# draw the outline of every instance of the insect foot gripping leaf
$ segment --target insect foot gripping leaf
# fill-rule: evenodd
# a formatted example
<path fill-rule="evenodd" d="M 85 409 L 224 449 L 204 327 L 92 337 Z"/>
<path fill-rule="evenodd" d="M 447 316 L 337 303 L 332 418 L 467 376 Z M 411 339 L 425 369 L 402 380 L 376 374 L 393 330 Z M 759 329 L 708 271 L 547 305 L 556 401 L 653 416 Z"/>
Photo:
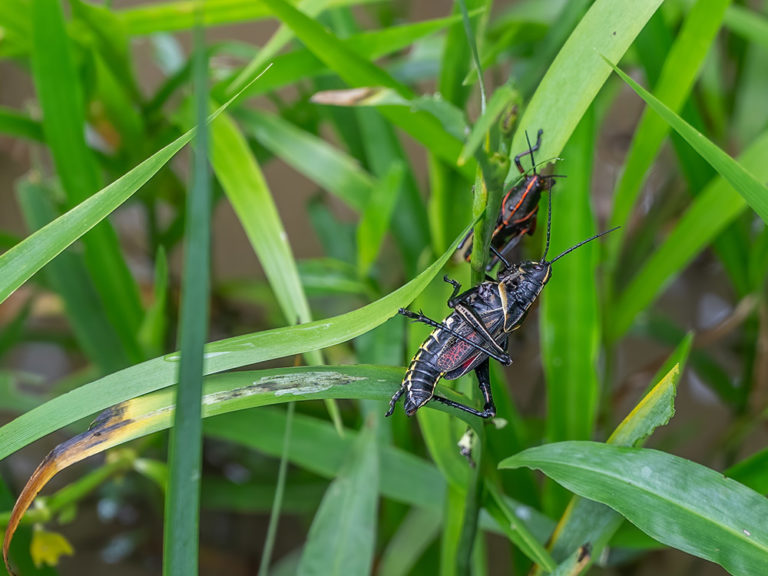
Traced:
<path fill-rule="evenodd" d="M 44 564 L 50 566 L 56 566 L 61 556 L 66 555 L 71 556 L 74 552 L 73 547 L 63 535 L 57 532 L 52 532 L 46 531 L 41 528 L 36 528 L 33 532 L 32 540 L 30 546 L 30 553 L 36 567 L 39 568 Z"/>
<path fill-rule="evenodd" d="M 454 289 L 447 303 L 454 311 L 441 323 L 422 314 L 400 309 L 402 315 L 435 328 L 413 357 L 398 391 L 392 396 L 386 416 L 390 417 L 399 398 L 405 394 L 404 409 L 409 417 L 426 403 L 433 400 L 482 418 L 493 418 L 496 413 L 491 391 L 488 360 L 492 358 L 507 366 L 512 362 L 506 350 L 509 333 L 519 328 L 550 277 L 552 263 L 584 244 L 611 232 L 617 228 L 595 235 L 566 250 L 551 260 L 546 260 L 549 245 L 551 210 L 548 219 L 547 239 L 544 255 L 540 261 L 529 261 L 511 265 L 499 254 L 503 266 L 495 280 L 488 280 L 460 294 L 461 286 L 457 281 L 443 277 Z M 471 372 L 475 371 L 485 404 L 482 411 L 435 394 L 436 385 L 441 378 L 452 380 Z"/>

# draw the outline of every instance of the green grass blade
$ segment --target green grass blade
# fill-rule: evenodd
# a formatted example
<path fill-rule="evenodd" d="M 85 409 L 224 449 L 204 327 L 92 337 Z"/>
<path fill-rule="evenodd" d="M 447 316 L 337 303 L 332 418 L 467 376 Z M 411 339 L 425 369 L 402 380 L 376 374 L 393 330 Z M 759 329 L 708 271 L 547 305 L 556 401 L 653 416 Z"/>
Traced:
<path fill-rule="evenodd" d="M 234 121 L 226 115 L 222 115 L 212 126 L 212 150 L 211 159 L 214 171 L 234 209 L 262 266 L 285 318 L 289 324 L 311 322 L 311 314 L 286 233 L 264 176 L 245 138 Z M 324 363 L 320 351 L 311 350 L 306 353 L 307 363 L 317 365 Z M 337 406 L 329 401 L 326 406 L 338 429 L 342 429 Z"/>
<path fill-rule="evenodd" d="M 718 33 L 725 11 L 731 0 L 699 0 L 689 12 L 665 61 L 654 89 L 655 96 L 672 110 L 679 111 L 688 97 L 709 50 Z M 623 172 L 615 189 L 610 226 L 625 226 L 642 188 L 645 178 L 669 131 L 669 125 L 661 118 L 650 110 L 646 110 L 636 129 L 625 163 Z M 628 231 L 623 227 L 606 240 L 611 248 L 611 259 L 617 258 L 623 239 Z"/>
<path fill-rule="evenodd" d="M 481 102 L 481 114 L 485 114 L 486 110 L 486 100 L 487 102 L 485 83 L 483 75 L 483 68 L 481 64 L 478 52 L 477 43 L 475 39 L 475 33 L 472 28 L 466 0 L 459 0 L 458 4 L 461 10 L 462 18 L 462 22 L 464 29 L 468 46 L 469 46 L 480 92 Z"/>
<path fill-rule="evenodd" d="M 600 246 L 596 241 L 579 248 L 554 264 L 551 278 L 542 299 L 541 332 L 541 346 L 547 385 L 547 436 L 550 441 L 591 438 L 596 414 L 600 383 L 597 376 L 597 366 L 600 349 L 601 329 L 596 275 Z M 551 192 L 552 214 L 552 234 L 549 255 L 554 256 L 594 234 L 596 228 L 590 204 L 594 141 L 594 115 L 589 111 L 577 128 L 566 147 L 562 164 L 558 164 L 558 172 L 567 174 L 568 178 L 559 180 Z M 545 133 L 542 143 L 550 136 Z"/>
<path fill-rule="evenodd" d="M 284 428 L 283 449 L 280 457 L 280 461 L 274 497 L 272 504 L 265 542 L 262 551 L 262 557 L 259 566 L 259 576 L 267 576 L 276 537 L 279 520 L 283 506 L 283 500 L 286 483 L 287 469 L 293 418 L 295 410 L 295 402 L 290 402 L 287 407 L 285 424 Z"/>
<path fill-rule="evenodd" d="M 409 24 L 391 26 L 385 29 L 360 32 L 339 40 L 349 49 L 366 59 L 374 60 L 406 48 L 419 39 L 434 33 L 458 21 L 458 16 Z M 259 83 L 253 84 L 247 91 L 249 95 L 256 95 L 295 83 L 301 80 L 331 73 L 330 69 L 308 49 L 298 49 L 289 53 L 278 55 L 271 59 L 274 65 L 273 71 Z M 226 87 L 222 85 L 219 89 L 223 91 Z"/>
<path fill-rule="evenodd" d="M 725 15 L 724 23 L 730 30 L 748 40 L 752 43 L 760 46 L 764 49 L 768 48 L 768 19 L 765 15 L 741 6 L 734 5 L 729 7 Z"/>
<path fill-rule="evenodd" d="M 512 152 L 526 149 L 525 130 L 534 133 L 541 128 L 546 134 L 541 149 L 537 154 L 539 158 L 550 158 L 558 156 L 583 115 L 608 77 L 609 71 L 603 71 L 600 53 L 616 61 L 621 58 L 645 24 L 661 4 L 661 0 L 638 2 L 631 0 L 597 0 L 581 20 L 558 54 L 536 90 L 521 120 L 511 148 Z M 508 187 L 520 176 L 513 166 L 504 186 Z M 567 98 L 562 95 L 565 89 L 568 94 Z"/>
<path fill-rule="evenodd" d="M 409 511 L 386 547 L 377 566 L 377 573 L 381 576 L 396 576 L 412 573 L 414 566 L 425 550 L 438 535 L 442 520 L 440 515 L 431 510 L 417 508 Z"/>
<path fill-rule="evenodd" d="M 392 233 L 403 256 L 407 278 L 415 276 L 421 270 L 419 261 L 429 242 L 427 213 L 409 157 L 403 147 L 393 126 L 385 120 L 377 110 L 363 109 L 354 110 L 358 121 L 363 144 L 364 156 L 374 175 L 380 179 L 385 177 L 393 164 L 402 164 L 404 171 L 402 187 L 395 211 L 396 217 L 391 219 L 390 224 Z"/>
<path fill-rule="evenodd" d="M 356 211 L 362 211 L 367 204 L 371 192 L 374 186 L 374 178 L 361 168 L 355 159 L 331 146 L 328 142 L 301 129 L 280 117 L 255 110 L 239 110 L 234 114 L 247 134 L 255 138 L 258 142 L 300 173 L 339 198 Z"/>
<path fill-rule="evenodd" d="M 768 503 L 763 496 L 715 471 L 690 461 L 655 450 L 614 446 L 592 442 L 572 441 L 532 448 L 505 460 L 499 466 L 503 468 L 524 466 L 539 469 L 573 492 L 612 507 L 649 535 L 665 544 L 717 563 L 733 574 L 756 576 L 763 574 L 768 553 L 768 538 L 762 528 L 768 509 Z"/>
<path fill-rule="evenodd" d="M 293 33 L 291 29 L 283 24 L 261 48 L 258 53 L 244 68 L 227 87 L 227 94 L 230 95 L 238 91 L 245 85 L 249 83 L 253 76 L 277 55 L 283 47 L 293 39 Z M 314 19 L 332 4 L 339 8 L 339 3 L 333 0 L 304 0 L 298 3 L 298 9 Z"/>
<path fill-rule="evenodd" d="M 207 339 L 210 279 L 210 259 L 211 181 L 208 163 L 208 127 L 206 121 L 208 102 L 207 76 L 208 67 L 203 28 L 197 27 L 194 33 L 193 75 L 196 128 L 191 190 L 186 203 L 186 238 L 179 331 L 181 351 L 174 423 L 169 439 L 169 473 L 165 502 L 163 551 L 163 574 L 168 576 L 182 574 L 194 576 L 198 573 L 198 543 L 200 478 L 202 474 L 202 442 L 201 401 L 203 385 L 204 346 Z M 199 19 L 203 11 L 199 3 L 196 10 Z"/>
<path fill-rule="evenodd" d="M 231 118 L 224 114 L 212 126 L 212 146 L 211 159 L 214 171 L 233 207 L 262 265 L 288 324 L 311 321 L 309 308 L 300 283 L 295 263 L 286 234 L 265 179 L 256 160 L 239 128 Z"/>
<path fill-rule="evenodd" d="M 124 23 L 127 32 L 131 35 L 147 35 L 162 32 L 191 29 L 195 23 L 194 12 L 198 0 L 183 0 L 174 2 L 146 2 L 139 6 L 118 11 L 116 13 Z M 264 0 L 214 0 L 206 2 L 205 12 L 201 25 L 205 28 L 218 25 L 266 19 L 271 17 L 271 13 Z M 327 6 L 334 7 L 371 3 L 378 0 L 332 0 Z"/>
<path fill-rule="evenodd" d="M 406 451 L 385 444 L 381 449 L 381 473 L 379 487 L 382 495 L 386 498 L 440 514 L 445 496 L 445 480 L 433 464 Z M 288 455 L 291 464 L 325 478 L 335 478 L 353 447 L 359 432 L 346 429 L 343 437 L 338 435 L 330 424 L 322 420 L 297 413 L 294 417 L 292 440 Z M 286 416 L 285 411 L 267 407 L 256 412 L 238 412 L 207 420 L 205 424 L 206 436 L 234 443 L 274 457 L 279 457 L 282 450 L 282 437 Z M 397 385 L 397 375 L 393 371 L 390 385 Z M 389 379 L 389 372 L 384 375 Z"/>
<path fill-rule="evenodd" d="M 322 61 L 333 70 L 349 85 L 355 87 L 365 86 L 389 88 L 403 98 L 410 99 L 413 95 L 408 88 L 394 79 L 385 71 L 348 48 L 320 24 L 282 0 L 262 0 L 282 22 L 291 28 L 296 36 Z M 459 140 L 447 133 L 433 116 L 422 112 L 412 113 L 410 109 L 385 107 L 380 110 L 392 122 L 443 158 L 454 163 L 459 154 L 461 145 Z"/>
<path fill-rule="evenodd" d="M 51 151 L 57 172 L 67 196 L 68 206 L 73 207 L 87 199 L 99 190 L 101 177 L 94 157 L 85 140 L 85 121 L 83 96 L 79 78 L 71 53 L 71 44 L 66 32 L 61 4 L 56 0 L 34 0 L 32 4 L 33 42 L 32 65 L 37 93 L 43 113 L 43 125 L 46 141 Z M 121 253 L 116 234 L 108 222 L 103 222 L 85 237 L 85 261 L 96 289 L 129 357 L 135 362 L 143 357 L 136 338 L 142 312 L 138 289 Z"/>
<path fill-rule="evenodd" d="M 674 414 L 674 402 L 678 383 L 686 362 L 692 341 L 692 335 L 688 334 L 664 364 L 669 367 L 651 381 L 653 387 L 624 419 L 614 431 L 607 442 L 614 445 L 625 446 L 640 446 L 658 427 L 666 425 Z M 562 562 L 575 550 L 585 542 L 590 542 L 593 547 L 594 556 L 598 557 L 602 548 L 616 531 L 622 522 L 621 518 L 616 512 L 602 504 L 574 496 L 554 532 L 550 544 L 552 555 L 557 561 Z"/>
<path fill-rule="evenodd" d="M 169 271 L 165 249 L 160 248 L 155 259 L 153 301 L 147 308 L 138 337 L 143 350 L 148 357 L 156 356 L 162 353 L 167 331 Z"/>
<path fill-rule="evenodd" d="M 377 508 L 379 484 L 379 455 L 374 427 L 368 423 L 359 435 L 344 465 L 329 487 L 313 520 L 297 572 L 298 576 L 320 575 L 339 576 L 350 574 L 368 574 L 372 571 L 377 525 Z"/>
<path fill-rule="evenodd" d="M 519 94 L 516 89 L 509 85 L 503 85 L 495 90 L 489 101 L 487 109 L 474 124 L 458 159 L 459 164 L 465 163 L 467 159 L 473 156 L 480 146 L 501 115 L 509 105 L 519 99 Z"/>
<path fill-rule="evenodd" d="M 0 107 L 0 133 L 17 138 L 24 138 L 28 140 L 40 142 L 44 142 L 44 135 L 42 127 L 40 123 L 25 115 L 5 107 Z"/>
<path fill-rule="evenodd" d="M 358 269 L 361 276 L 366 276 L 378 255 L 397 202 L 399 197 L 404 174 L 404 168 L 402 163 L 392 164 L 388 173 L 372 191 L 367 205 L 361 217 L 357 231 L 358 260 Z"/>
<path fill-rule="evenodd" d="M 718 178 L 695 198 L 688 209 L 661 246 L 656 249 L 627 287 L 618 297 L 612 313 L 612 322 L 605 327 L 610 340 L 617 340 L 630 328 L 636 316 L 650 305 L 669 282 L 731 222 L 747 208 L 747 201 L 723 178 Z M 750 170 L 750 178 L 768 179 L 768 165 L 764 160 L 768 154 L 768 132 L 764 132 L 740 158 L 739 171 Z"/>
<path fill-rule="evenodd" d="M 412 281 L 373 303 L 346 314 L 293 327 L 280 328 L 210 343 L 206 348 L 205 374 L 211 374 L 272 359 L 290 356 L 348 341 L 378 326 L 396 314 L 398 309 L 408 305 L 437 274 L 453 253 L 465 230 L 443 255 Z M 19 417 L 0 429 L 0 460 L 22 447 L 51 432 L 120 402 L 170 386 L 177 382 L 179 356 L 175 353 L 147 361 L 107 376 L 54 399 Z"/>
<path fill-rule="evenodd" d="M 67 251 L 54 261 L 44 271 L 50 285 L 62 298 L 73 331 L 86 356 L 98 366 L 102 374 L 108 374 L 131 364 L 114 329 L 107 319 L 103 306 L 90 280 L 81 254 L 71 251 Z M 31 230 L 38 230 L 55 219 L 57 213 L 51 202 L 52 193 L 41 184 L 26 179 L 18 185 L 18 197 L 21 208 Z"/>
<path fill-rule="evenodd" d="M 148 158 L 118 179 L 27 238 L 0 256 L 0 267 L 3 271 L 0 281 L 0 303 L 34 274 L 84 234 L 105 218 L 146 183 L 182 148 L 192 139 L 195 130 L 190 130 Z M 209 117 L 209 121 L 215 118 L 229 106 L 241 94 L 238 94 L 220 107 Z"/>
<path fill-rule="evenodd" d="M 497 521 L 502 527 L 510 540 L 516 546 L 530 559 L 550 572 L 556 566 L 552 557 L 539 541 L 537 541 L 525 525 L 512 509 L 497 487 L 488 482 L 486 488 L 489 498 L 493 501 L 488 505 Z"/>
<path fill-rule="evenodd" d="M 700 154 L 721 176 L 730 183 L 764 222 L 768 223 L 768 189 L 740 164 L 681 118 L 617 67 L 609 62 L 614 71 L 652 108 Z"/>

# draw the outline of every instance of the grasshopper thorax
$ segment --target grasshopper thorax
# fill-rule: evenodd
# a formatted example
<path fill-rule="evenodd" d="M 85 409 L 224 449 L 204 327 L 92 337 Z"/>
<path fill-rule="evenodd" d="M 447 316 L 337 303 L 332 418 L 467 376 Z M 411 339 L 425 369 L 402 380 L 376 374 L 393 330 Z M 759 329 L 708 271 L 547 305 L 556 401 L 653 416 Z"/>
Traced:
<path fill-rule="evenodd" d="M 547 283 L 551 275 L 551 263 L 546 261 L 527 261 L 499 271 L 498 281 L 507 284 L 514 284 L 518 285 L 524 283 L 542 286 Z"/>

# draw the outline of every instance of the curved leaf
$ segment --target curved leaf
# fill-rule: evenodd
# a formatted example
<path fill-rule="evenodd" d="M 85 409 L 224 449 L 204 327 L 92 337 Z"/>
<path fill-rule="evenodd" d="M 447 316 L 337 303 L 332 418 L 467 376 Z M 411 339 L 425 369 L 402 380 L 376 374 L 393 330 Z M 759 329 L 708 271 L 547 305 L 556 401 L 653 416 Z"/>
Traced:
<path fill-rule="evenodd" d="M 331 318 L 291 327 L 280 328 L 231 338 L 208 344 L 206 348 L 205 374 L 211 374 L 272 359 L 295 355 L 345 342 L 378 326 L 397 313 L 398 308 L 408 305 L 434 277 L 453 253 L 458 242 L 467 233 L 468 227 L 444 254 L 416 278 L 392 293 L 362 308 Z M 174 353 L 138 364 L 95 381 L 56 398 L 20 416 L 0 429 L 0 460 L 44 435 L 89 415 L 129 399 L 173 385 L 177 382 L 179 354 Z"/>
<path fill-rule="evenodd" d="M 0 277 L 0 303 L 45 265 L 105 218 L 146 183 L 180 150 L 193 138 L 195 130 L 191 129 L 181 136 L 145 160 L 118 179 L 31 235 L 0 256 L 0 269 L 4 272 Z M 212 121 L 231 105 L 242 94 L 241 90 L 209 116 L 208 121 Z"/>
<path fill-rule="evenodd" d="M 758 180 L 738 162 L 699 132 L 663 103 L 656 98 L 606 58 L 606 61 L 621 78 L 653 109 L 676 131 L 736 190 L 764 222 L 768 223 L 768 188 Z"/>
<path fill-rule="evenodd" d="M 632 0 L 597 0 L 579 23 L 552 63 L 533 96 L 521 120 L 510 150 L 512 155 L 517 150 L 526 150 L 525 131 L 534 134 L 540 128 L 544 129 L 546 137 L 538 154 L 539 158 L 552 158 L 560 153 L 587 109 L 608 77 L 609 71 L 604 69 L 600 54 L 609 55 L 614 62 L 620 59 L 661 3 L 661 0 L 650 0 L 639 2 Z M 508 187 L 520 176 L 512 166 L 504 186 Z"/>
<path fill-rule="evenodd" d="M 234 372 L 210 377 L 206 379 L 202 396 L 202 418 L 208 417 L 238 410 L 298 400 L 348 398 L 387 401 L 400 384 L 403 372 L 401 368 L 384 366 L 318 367 L 276 369 L 253 372 Z M 10 517 L 3 544 L 3 552 L 7 563 L 7 551 L 14 533 L 22 517 L 42 488 L 60 471 L 84 459 L 134 439 L 171 427 L 174 422 L 176 410 L 176 395 L 174 390 L 165 390 L 135 398 L 112 407 L 101 414 L 87 431 L 55 447 L 34 471 L 18 498 Z M 465 413 L 432 402 L 431 407 L 452 413 L 468 422 L 472 418 Z M 467 402 L 460 394 L 447 389 L 443 392 L 450 398 Z"/>
<path fill-rule="evenodd" d="M 522 466 L 539 469 L 571 491 L 614 508 L 643 531 L 660 542 L 717 563 L 733 574 L 749 576 L 763 576 L 768 556 L 768 533 L 765 528 L 765 519 L 768 515 L 768 502 L 765 497 L 715 471 L 690 461 L 655 450 L 614 446 L 593 442 L 571 441 L 532 448 L 501 462 L 500 468 L 514 468 Z"/>

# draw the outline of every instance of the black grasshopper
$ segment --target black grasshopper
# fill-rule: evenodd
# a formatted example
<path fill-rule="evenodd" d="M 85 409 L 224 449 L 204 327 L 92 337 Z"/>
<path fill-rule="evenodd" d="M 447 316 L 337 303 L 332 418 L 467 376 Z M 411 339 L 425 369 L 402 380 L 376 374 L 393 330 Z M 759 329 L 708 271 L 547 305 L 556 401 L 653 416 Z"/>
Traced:
<path fill-rule="evenodd" d="M 543 130 L 539 129 L 535 146 L 530 145 L 528 150 L 515 156 L 513 161 L 521 174 L 526 175 L 521 162 L 521 158 L 526 155 L 530 155 L 532 168 L 532 173 L 524 178 L 519 184 L 508 191 L 502 200 L 501 209 L 495 226 L 492 233 L 491 244 L 494 255 L 489 264 L 489 270 L 497 263 L 499 251 L 506 258 L 525 234 L 532 235 L 535 231 L 538 208 L 542 192 L 550 190 L 559 175 L 542 175 L 537 172 L 533 153 L 539 149 Z M 469 261 L 472 251 L 473 235 L 471 231 L 464 239 L 458 248 L 458 252 L 464 260 Z"/>
<path fill-rule="evenodd" d="M 526 261 L 512 266 L 501 256 L 503 266 L 495 280 L 488 280 L 460 294 L 461 284 L 447 277 L 443 279 L 454 287 L 447 305 L 454 310 L 443 322 L 436 322 L 422 314 L 400 309 L 401 314 L 435 328 L 413 357 L 398 391 L 393 395 L 386 416 L 391 415 L 399 398 L 405 394 L 404 409 L 409 417 L 431 399 L 483 418 L 495 417 L 489 374 L 489 359 L 492 358 L 508 366 L 512 361 L 506 351 L 508 335 L 521 326 L 531 307 L 550 278 L 552 264 L 560 258 L 584 244 L 612 231 L 616 228 L 593 236 L 568 249 L 550 261 L 545 260 L 549 243 L 549 224 L 546 247 L 541 261 Z M 435 388 L 441 377 L 452 381 L 466 374 L 474 369 L 484 401 L 483 411 L 450 400 L 435 394 Z"/>

